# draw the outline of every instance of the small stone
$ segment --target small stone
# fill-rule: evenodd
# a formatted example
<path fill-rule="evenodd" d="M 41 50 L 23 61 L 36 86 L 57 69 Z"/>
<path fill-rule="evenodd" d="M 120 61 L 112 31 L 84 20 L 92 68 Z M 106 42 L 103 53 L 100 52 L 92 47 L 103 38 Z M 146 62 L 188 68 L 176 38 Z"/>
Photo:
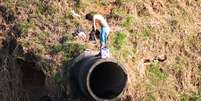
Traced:
<path fill-rule="evenodd" d="M 198 39 L 201 39 L 201 33 L 200 31 L 197 35 Z"/>

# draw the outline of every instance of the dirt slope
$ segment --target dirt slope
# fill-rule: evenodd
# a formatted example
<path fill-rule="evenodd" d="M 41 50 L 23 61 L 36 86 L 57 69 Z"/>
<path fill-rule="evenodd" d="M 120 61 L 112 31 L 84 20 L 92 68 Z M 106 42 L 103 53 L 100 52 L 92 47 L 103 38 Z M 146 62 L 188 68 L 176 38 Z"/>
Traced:
<path fill-rule="evenodd" d="M 98 45 L 93 46 L 86 42 L 75 39 L 72 35 L 77 26 L 82 26 L 87 33 L 91 30 L 91 26 L 84 18 L 85 14 L 92 11 L 98 12 L 104 15 L 107 19 L 112 30 L 109 37 L 109 45 L 112 56 L 125 65 L 128 71 L 129 79 L 128 89 L 119 100 L 124 101 L 142 101 L 146 100 L 161 101 L 161 100 L 168 101 L 189 101 L 187 100 L 197 101 L 201 100 L 201 23 L 201 0 L 27 0 L 0 0 L 0 78 L 0 101 L 24 101 L 39 100 L 42 96 L 42 100 L 50 98 L 56 101 L 69 100 L 67 101 L 83 99 L 79 95 L 72 93 L 72 88 L 68 85 L 69 79 L 69 72 L 66 66 L 72 58 L 87 49 L 98 50 Z M 73 15 L 72 10 L 80 15 L 80 18 Z M 41 91 L 41 95 L 36 94 Z M 33 83 L 28 82 L 33 81 Z"/>

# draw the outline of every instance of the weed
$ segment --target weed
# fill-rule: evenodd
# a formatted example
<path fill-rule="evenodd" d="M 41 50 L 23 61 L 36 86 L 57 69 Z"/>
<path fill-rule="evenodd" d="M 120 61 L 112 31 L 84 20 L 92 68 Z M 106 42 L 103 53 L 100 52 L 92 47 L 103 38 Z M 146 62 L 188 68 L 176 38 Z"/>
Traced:
<path fill-rule="evenodd" d="M 38 57 L 43 57 L 41 64 L 44 69 L 51 74 L 59 69 L 62 64 L 66 63 L 84 50 L 85 46 L 83 45 L 72 43 L 73 39 L 71 32 L 74 31 L 75 27 L 82 24 L 83 28 L 89 29 L 89 24 L 85 22 L 83 18 L 79 19 L 73 16 L 71 10 L 74 10 L 83 17 L 87 13 L 93 11 L 101 12 L 111 18 L 108 21 L 115 33 L 111 43 L 109 43 L 113 57 L 120 61 L 124 62 L 127 67 L 128 64 L 128 72 L 131 82 L 137 82 L 129 85 L 128 93 L 134 94 L 131 96 L 136 98 L 130 100 L 134 100 L 139 97 L 139 101 L 169 100 L 194 101 L 199 101 L 201 96 L 199 92 L 193 93 L 187 91 L 199 91 L 201 86 L 201 70 L 194 66 L 200 63 L 197 57 L 187 55 L 181 46 L 183 46 L 187 52 L 195 53 L 195 56 L 200 57 L 201 47 L 201 41 L 195 34 L 200 31 L 200 21 L 199 16 L 200 10 L 198 5 L 198 1 L 188 0 L 184 3 L 177 0 L 167 0 L 167 2 L 163 0 L 111 0 L 99 0 L 100 4 L 97 4 L 97 0 L 5 0 L 6 12 L 10 11 L 12 11 L 15 18 L 14 23 L 15 21 L 22 33 L 22 37 L 19 37 L 17 40 L 22 46 L 25 52 L 33 51 Z M 168 59 L 160 65 L 157 61 L 152 62 L 150 66 L 148 66 L 142 79 L 137 77 L 138 72 L 135 68 L 143 55 L 147 54 L 149 55 L 164 51 L 167 53 Z M 47 45 L 49 40 L 45 40 L 50 37 L 51 33 L 58 35 L 55 41 L 50 39 L 51 41 L 51 45 Z M 62 82 L 62 75 L 57 74 L 55 75 L 51 75 L 56 82 Z M 176 37 L 181 31 L 186 33 L 186 37 L 182 38 L 182 42 Z M 160 13 L 152 12 L 154 7 L 163 9 L 158 11 Z M 159 42 L 162 44 L 151 45 L 152 42 L 156 43 Z M 9 14 L 5 14 L 6 18 L 10 19 Z M 136 88 L 135 84 L 139 84 L 140 87 Z M 4 25 L 0 18 L 1 25 Z M 178 54 L 176 59 L 174 54 Z M 187 72 L 187 70 L 192 70 L 191 72 Z M 191 81 L 183 81 L 187 79 Z M 128 31 L 132 34 L 127 34 Z M 166 46 L 162 43 L 167 43 Z M 162 65 L 164 69 L 160 67 Z M 73 5 L 76 1 L 77 3 Z M 169 75 L 165 73 L 170 73 Z"/>
<path fill-rule="evenodd" d="M 92 0 L 86 0 L 88 1 L 82 0 L 77 0 L 76 5 L 76 10 L 78 13 L 82 11 L 82 12 L 86 10 L 87 7 L 91 7 L 89 6 L 94 2 L 96 1 Z"/>
<path fill-rule="evenodd" d="M 144 101 L 156 101 L 157 96 L 156 95 L 160 93 L 164 92 L 161 87 L 163 87 L 163 82 L 168 79 L 166 78 L 168 77 L 166 73 L 163 73 L 165 72 L 161 69 L 158 61 L 156 61 L 152 62 L 149 66 L 147 72 L 146 70 L 147 78 L 149 78 L 146 83 L 146 86 L 145 87 L 148 92 L 151 92 L 147 94 L 145 98 L 146 100 Z M 156 89 L 159 88 L 161 89 Z"/>
<path fill-rule="evenodd" d="M 148 9 L 143 3 L 139 3 L 138 5 L 137 3 L 137 12 L 138 16 L 142 17 L 145 16 L 150 16 L 150 13 Z"/>
<path fill-rule="evenodd" d="M 83 45 L 73 43 L 69 43 L 59 44 L 60 43 L 56 44 L 52 47 L 52 52 L 57 53 L 62 52 L 64 55 L 64 61 L 66 61 L 66 62 L 73 58 L 74 57 L 78 55 L 85 50 L 85 46 Z"/>
<path fill-rule="evenodd" d="M 115 0 L 116 5 L 121 6 L 132 2 L 136 2 L 136 0 Z"/>
<path fill-rule="evenodd" d="M 122 25 L 124 25 L 122 26 L 128 29 L 129 29 L 129 27 L 133 25 L 134 21 L 134 17 L 133 16 L 129 16 L 124 19 L 126 20 L 124 20 Z"/>
<path fill-rule="evenodd" d="M 125 8 L 121 7 L 117 8 L 112 9 L 111 15 L 110 16 L 115 19 L 120 20 L 124 18 L 127 14 L 127 10 Z"/>
<path fill-rule="evenodd" d="M 29 29 L 30 28 L 34 26 L 35 25 L 31 22 L 25 21 L 20 21 L 22 22 L 18 22 L 20 23 L 18 24 L 22 32 L 22 35 L 27 33 Z"/>
<path fill-rule="evenodd" d="M 37 2 L 38 11 L 37 9 L 38 13 L 39 13 L 43 14 L 41 15 L 48 14 L 52 16 L 54 13 L 55 15 L 56 10 L 57 12 L 56 7 L 52 7 L 51 5 L 41 1 L 39 2 Z"/>
<path fill-rule="evenodd" d="M 200 56 L 201 50 L 201 40 L 196 36 L 192 35 L 188 35 L 185 45 L 187 46 L 185 47 L 188 47 L 191 51 L 192 52 L 197 55 Z"/>
<path fill-rule="evenodd" d="M 6 3 L 7 7 L 11 8 L 14 4 L 14 1 L 12 0 L 6 0 Z"/>
<path fill-rule="evenodd" d="M 141 32 L 142 36 L 147 37 L 149 37 L 151 33 L 150 29 L 145 29 Z"/>
<path fill-rule="evenodd" d="M 149 95 L 145 97 L 145 101 L 156 101 L 156 99 L 153 95 L 149 94 Z"/>
<path fill-rule="evenodd" d="M 45 49 L 45 45 L 44 45 L 39 42 L 37 43 L 38 42 L 34 42 L 36 43 L 36 47 L 33 48 L 35 48 L 34 51 L 35 49 L 35 54 L 40 56 L 40 55 L 45 53 L 46 49 L 45 51 L 46 47 Z"/>
<path fill-rule="evenodd" d="M 188 67 L 188 60 L 187 62 L 186 57 L 176 57 L 175 60 L 175 64 L 173 64 L 173 67 L 174 71 L 178 72 L 181 71 L 185 70 L 186 68 L 187 65 Z"/>
<path fill-rule="evenodd" d="M 57 53 L 61 51 L 63 51 L 63 46 L 60 44 L 55 44 L 52 48 L 52 52 Z"/>
<path fill-rule="evenodd" d="M 167 78 L 167 74 L 165 74 L 162 70 L 159 65 L 159 63 L 160 62 L 156 61 L 152 63 L 151 63 L 148 69 L 148 76 L 155 81 L 156 80 L 157 81 L 166 80 Z"/>
<path fill-rule="evenodd" d="M 63 44 L 67 42 L 68 41 L 72 41 L 73 39 L 73 38 L 72 34 L 71 34 L 64 32 L 63 32 L 62 36 L 59 40 L 59 43 Z"/>
<path fill-rule="evenodd" d="M 108 6 L 109 4 L 108 0 L 100 0 L 100 4 L 103 6 Z"/>
<path fill-rule="evenodd" d="M 171 20 L 170 23 L 170 27 L 172 32 L 174 32 L 176 29 L 178 25 L 178 21 L 176 20 Z"/>
<path fill-rule="evenodd" d="M 194 93 L 196 92 L 192 93 L 192 95 L 181 95 L 180 97 L 180 101 L 200 101 L 201 99 L 201 93 L 200 92 L 196 93 Z"/>
<path fill-rule="evenodd" d="M 151 29 L 145 28 L 141 31 L 140 31 L 133 33 L 134 35 L 135 36 L 139 38 L 146 38 L 150 36 L 151 34 Z"/>
<path fill-rule="evenodd" d="M 182 95 L 179 97 L 180 101 L 187 101 L 187 96 L 183 95 Z"/>
<path fill-rule="evenodd" d="M 115 34 L 114 43 L 114 47 L 117 49 L 121 49 L 124 44 L 125 46 L 126 41 L 126 37 L 125 33 L 121 32 L 116 32 Z"/>
<path fill-rule="evenodd" d="M 50 36 L 50 33 L 48 32 L 42 31 L 44 32 L 39 33 L 37 36 L 38 39 L 42 41 L 42 43 L 45 43 L 46 40 L 45 39 Z"/>
<path fill-rule="evenodd" d="M 197 92 L 199 93 L 194 93 L 189 97 L 189 101 L 200 101 L 201 99 L 201 92 Z"/>
<path fill-rule="evenodd" d="M 80 8 L 82 4 L 81 0 L 77 0 L 76 3 L 76 7 L 79 8 Z"/>
<path fill-rule="evenodd" d="M 55 73 L 54 79 L 57 83 L 61 83 L 63 80 L 63 79 L 59 73 L 57 73 L 56 75 Z"/>

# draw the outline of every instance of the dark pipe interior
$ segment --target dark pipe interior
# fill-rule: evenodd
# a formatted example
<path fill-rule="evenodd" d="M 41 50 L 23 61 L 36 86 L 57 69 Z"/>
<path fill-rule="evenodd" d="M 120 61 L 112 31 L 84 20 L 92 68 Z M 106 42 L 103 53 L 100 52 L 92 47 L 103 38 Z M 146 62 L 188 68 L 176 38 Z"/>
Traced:
<path fill-rule="evenodd" d="M 127 77 L 125 72 L 117 63 L 109 62 L 105 62 L 96 66 L 92 72 L 90 78 L 90 86 L 92 90 L 93 93 L 98 97 L 104 99 L 112 99 L 116 97 L 122 92 L 125 87 L 127 81 Z"/>

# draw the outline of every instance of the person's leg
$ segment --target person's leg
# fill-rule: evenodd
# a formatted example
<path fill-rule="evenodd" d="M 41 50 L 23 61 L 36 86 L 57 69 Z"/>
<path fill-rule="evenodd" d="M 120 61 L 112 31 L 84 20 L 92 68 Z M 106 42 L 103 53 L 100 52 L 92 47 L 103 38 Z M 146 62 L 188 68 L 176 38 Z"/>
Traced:
<path fill-rule="evenodd" d="M 106 27 L 105 32 L 105 47 L 108 47 L 107 43 L 108 45 L 108 36 L 110 31 L 108 27 Z"/>
<path fill-rule="evenodd" d="M 101 49 L 106 48 L 107 48 L 107 38 L 109 33 L 109 29 L 106 27 L 102 27 L 101 30 L 100 35 L 99 33 L 100 39 L 100 50 L 99 54 L 95 55 L 98 56 L 102 55 L 101 54 Z"/>
<path fill-rule="evenodd" d="M 103 34 L 104 36 L 103 32 L 104 34 L 104 29 L 105 28 L 101 27 L 101 32 L 99 33 L 100 43 L 100 52 L 95 56 L 100 56 L 101 55 L 101 51 L 103 44 L 102 44 L 104 39 Z"/>
<path fill-rule="evenodd" d="M 100 38 L 100 42 L 101 48 L 104 48 L 106 45 L 106 39 L 107 37 L 106 28 L 104 27 L 101 28 Z"/>

